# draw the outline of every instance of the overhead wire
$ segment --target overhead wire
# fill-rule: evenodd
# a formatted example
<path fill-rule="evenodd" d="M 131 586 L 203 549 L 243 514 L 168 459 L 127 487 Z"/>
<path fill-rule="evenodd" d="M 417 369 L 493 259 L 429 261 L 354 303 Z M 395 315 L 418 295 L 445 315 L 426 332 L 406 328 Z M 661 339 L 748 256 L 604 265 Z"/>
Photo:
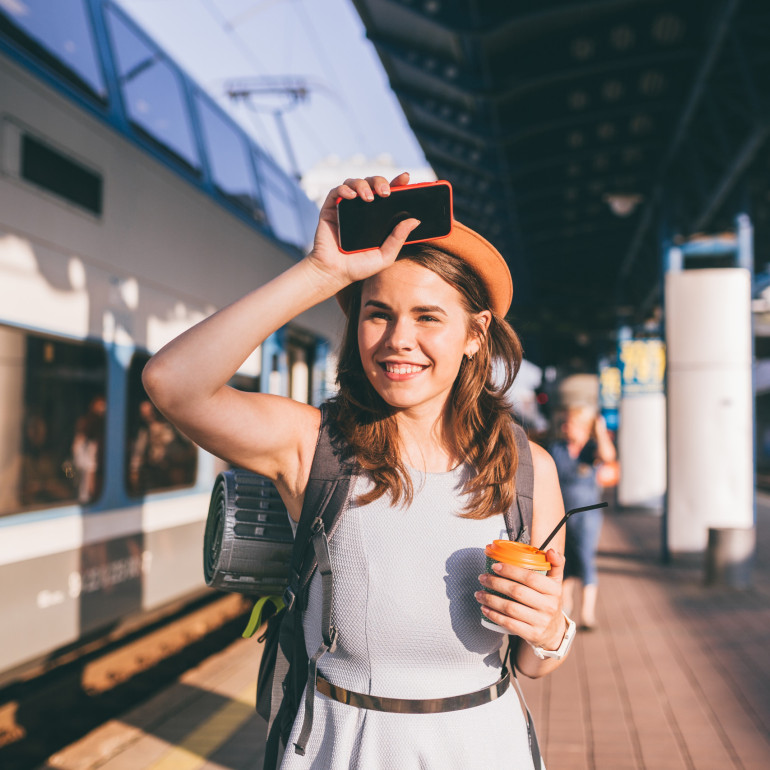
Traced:
<path fill-rule="evenodd" d="M 257 15 L 271 6 L 283 2 L 283 0 L 259 0 L 253 3 L 234 17 L 226 21 L 229 29 L 233 29 Z"/>
<path fill-rule="evenodd" d="M 305 13 L 300 13 L 296 6 L 304 0 L 293 0 L 292 7 L 297 17 L 302 25 L 319 61 L 327 76 L 327 82 L 338 84 L 342 82 L 331 59 L 327 53 L 321 42 L 315 26 L 310 23 L 309 14 L 305 8 Z M 343 108 L 354 136 L 360 147 L 365 150 L 369 150 L 367 136 L 359 121 L 357 111 L 353 109 L 343 94 L 333 91 L 335 95 Z"/>
<path fill-rule="evenodd" d="M 268 69 L 241 37 L 236 28 L 268 8 L 284 0 L 260 0 L 245 9 L 232 19 L 228 19 L 219 9 L 213 0 L 200 0 L 201 4 L 214 19 L 222 31 L 230 37 L 237 48 L 260 76 L 266 73 Z M 292 8 L 300 21 L 322 67 L 330 68 L 328 60 L 318 41 L 314 28 L 309 24 L 304 14 L 297 12 L 296 7 L 293 3 Z M 323 157 L 331 154 L 328 145 L 318 133 L 310 128 L 302 116 L 295 112 L 293 124 L 297 125 L 310 140 Z M 260 136 L 264 136 L 269 150 L 274 157 L 279 157 L 284 153 L 277 153 L 269 132 L 259 118 L 259 111 L 251 105 L 246 105 L 251 107 L 249 114 L 252 120 L 260 127 Z M 356 121 L 355 114 L 338 94 L 327 86 L 320 89 L 328 92 L 343 104 L 346 112 Z M 355 134 L 363 146 L 366 142 L 364 133 L 356 122 Z M 332 69 L 335 79 L 337 74 Z"/>
<path fill-rule="evenodd" d="M 258 74 L 263 74 L 267 68 L 240 36 L 235 29 L 235 25 L 223 14 L 212 0 L 199 0 L 201 4 L 225 34 L 229 36 L 239 51 Z M 249 118 L 256 129 L 261 142 L 265 145 L 265 149 L 275 158 L 282 157 L 283 151 L 275 145 L 270 130 L 266 127 L 261 119 L 257 110 L 248 109 Z M 258 5 L 265 6 L 271 0 L 262 0 Z"/>
<path fill-rule="evenodd" d="M 318 132 L 314 130 L 307 122 L 306 117 L 299 112 L 295 112 L 294 116 L 297 124 L 303 132 L 313 144 L 322 157 L 327 157 L 332 154 L 326 144 L 322 142 Z"/>

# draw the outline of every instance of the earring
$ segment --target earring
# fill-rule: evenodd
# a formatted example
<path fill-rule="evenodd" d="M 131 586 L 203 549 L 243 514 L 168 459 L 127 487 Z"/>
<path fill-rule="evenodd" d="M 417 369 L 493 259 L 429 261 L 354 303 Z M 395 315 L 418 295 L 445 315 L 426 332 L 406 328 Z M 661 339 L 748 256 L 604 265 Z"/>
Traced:
<path fill-rule="evenodd" d="M 472 360 L 475 354 L 476 353 L 472 353 L 470 354 L 466 354 L 466 356 L 469 361 Z"/>

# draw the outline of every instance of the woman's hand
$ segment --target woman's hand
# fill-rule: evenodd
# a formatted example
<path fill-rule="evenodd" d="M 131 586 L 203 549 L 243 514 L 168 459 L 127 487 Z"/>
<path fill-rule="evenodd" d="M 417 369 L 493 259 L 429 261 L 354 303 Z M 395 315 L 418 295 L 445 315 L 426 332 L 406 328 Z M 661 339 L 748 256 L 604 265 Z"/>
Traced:
<path fill-rule="evenodd" d="M 562 610 L 562 586 L 565 557 L 553 549 L 549 549 L 545 554 L 552 567 L 547 575 L 516 566 L 498 563 L 493 566 L 497 576 L 483 574 L 478 577 L 486 591 L 480 591 L 475 595 L 482 607 L 482 611 L 488 619 L 529 643 L 550 650 L 558 649 L 566 631 L 566 623 Z M 504 596 L 496 596 L 488 591 L 494 591 Z"/>
<path fill-rule="evenodd" d="M 366 201 L 373 201 L 375 196 L 388 197 L 391 186 L 408 185 L 409 174 L 405 172 L 396 177 L 389 183 L 384 177 L 376 176 L 363 179 L 349 179 L 330 191 L 321 210 L 313 247 L 307 259 L 320 274 L 320 278 L 332 284 L 335 292 L 356 281 L 364 279 L 379 272 L 393 263 L 409 234 L 420 223 L 415 219 L 409 219 L 401 222 L 396 226 L 380 248 L 349 254 L 341 252 L 339 248 L 337 206 L 338 198 L 352 199 L 359 197 Z"/>
<path fill-rule="evenodd" d="M 597 446 L 597 459 L 603 463 L 615 462 L 617 456 L 615 447 L 607 427 L 606 422 L 603 416 L 598 415 L 594 424 L 594 434 Z"/>
<path fill-rule="evenodd" d="M 594 436 L 597 440 L 601 440 L 609 435 L 605 419 L 601 414 L 598 414 L 594 420 L 593 431 Z"/>

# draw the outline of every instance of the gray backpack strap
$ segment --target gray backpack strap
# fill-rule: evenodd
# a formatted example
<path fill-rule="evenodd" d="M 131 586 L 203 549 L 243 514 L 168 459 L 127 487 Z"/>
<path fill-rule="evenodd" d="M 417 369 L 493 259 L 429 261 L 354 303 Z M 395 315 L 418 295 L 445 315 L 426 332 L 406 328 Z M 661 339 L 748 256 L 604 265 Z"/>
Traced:
<path fill-rule="evenodd" d="M 332 624 L 331 616 L 333 595 L 333 575 L 328 547 L 328 541 L 323 522 L 320 517 L 315 517 L 312 541 L 318 569 L 321 575 L 322 587 L 322 642 L 308 662 L 304 717 L 300 733 L 295 743 L 295 753 L 303 756 L 311 733 L 314 711 L 314 703 L 317 681 L 318 663 L 326 653 L 335 651 L 337 642 L 337 629 Z"/>
<path fill-rule="evenodd" d="M 304 609 L 308 586 L 317 566 L 316 550 L 312 546 L 313 531 L 317 517 L 322 519 L 327 536 L 331 537 L 347 502 L 351 480 L 357 471 L 357 466 L 334 429 L 328 404 L 321 405 L 321 422 L 318 439 L 311 467 L 302 510 L 295 537 L 290 566 L 289 586 L 284 596 L 287 607 L 294 610 L 295 602 L 299 602 L 299 608 Z"/>
<path fill-rule="evenodd" d="M 322 590 L 322 644 L 308 660 L 304 716 L 300 733 L 295 744 L 295 752 L 303 756 L 312 727 L 318 666 L 320 659 L 328 652 L 335 652 L 338 630 L 332 625 L 333 577 L 328 542 L 347 503 L 352 479 L 356 472 L 356 465 L 346 452 L 344 443 L 335 433 L 328 407 L 322 407 L 322 421 L 297 533 L 298 546 L 292 563 L 291 578 L 294 596 L 288 596 L 292 603 L 298 600 L 301 608 L 305 607 L 310 580 L 317 568 L 321 576 Z"/>
<path fill-rule="evenodd" d="M 515 480 L 516 496 L 515 503 L 505 514 L 505 521 L 508 535 L 511 540 L 529 544 L 531 539 L 534 485 L 534 472 L 531 452 L 527 435 L 522 427 L 514 422 L 513 426 L 518 455 L 518 463 Z"/>
<path fill-rule="evenodd" d="M 506 657 L 509 661 L 511 675 L 511 680 L 515 686 L 521 705 L 525 713 L 528 733 L 530 752 L 533 762 L 534 770 L 540 770 L 544 767 L 538 739 L 532 715 L 529 709 L 519 682 L 516 673 L 514 657 L 517 646 L 514 641 L 519 637 L 509 637 L 509 645 L 506 653 Z"/>
<path fill-rule="evenodd" d="M 526 433 L 522 427 L 515 423 L 513 425 L 518 454 L 518 463 L 515 480 L 516 493 L 515 502 L 505 514 L 506 529 L 511 540 L 529 544 L 531 540 L 534 487 L 534 471 L 531 451 Z M 526 717 L 531 756 L 535 770 L 541 770 L 542 760 L 534 722 L 516 675 L 514 656 L 519 637 L 509 637 L 509 645 L 505 657 L 509 660 L 510 672 Z"/>

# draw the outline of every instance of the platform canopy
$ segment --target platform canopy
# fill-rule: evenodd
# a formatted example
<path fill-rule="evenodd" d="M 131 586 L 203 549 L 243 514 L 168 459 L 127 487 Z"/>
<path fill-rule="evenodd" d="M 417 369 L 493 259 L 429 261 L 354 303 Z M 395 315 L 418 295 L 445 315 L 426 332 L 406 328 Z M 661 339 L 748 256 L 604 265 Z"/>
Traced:
<path fill-rule="evenodd" d="M 748 211 L 757 229 L 757 267 L 767 260 L 765 221 L 770 220 L 768 137 L 770 130 L 770 4 L 765 0 L 597 0 L 591 1 L 516 0 L 353 0 L 412 128 L 437 176 L 454 184 L 456 217 L 497 244 L 511 265 L 515 287 L 512 320 L 535 347 L 534 358 L 548 364 L 613 342 L 618 324 L 639 324 L 653 316 L 660 301 L 661 245 L 664 239 L 732 227 L 736 213 Z"/>

